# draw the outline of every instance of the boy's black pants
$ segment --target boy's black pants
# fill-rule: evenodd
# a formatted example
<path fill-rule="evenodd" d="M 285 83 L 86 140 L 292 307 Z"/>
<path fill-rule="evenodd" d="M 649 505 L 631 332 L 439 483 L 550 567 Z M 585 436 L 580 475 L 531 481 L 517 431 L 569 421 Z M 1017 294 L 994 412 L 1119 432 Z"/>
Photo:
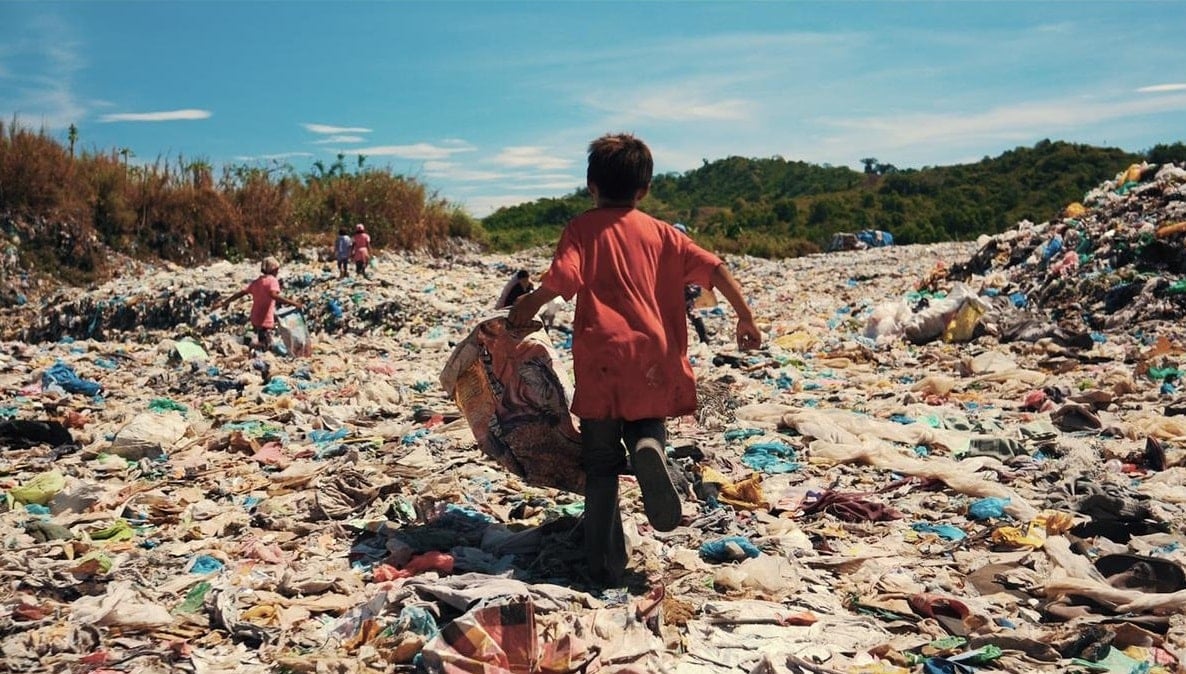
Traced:
<path fill-rule="evenodd" d="M 664 419 L 653 418 L 633 421 L 581 419 L 580 426 L 582 437 L 582 463 L 586 474 L 584 543 L 591 576 L 594 580 L 615 585 L 621 580 L 628 562 L 628 558 L 618 498 L 618 485 L 619 475 L 627 472 L 627 452 L 632 454 L 640 438 L 654 438 L 662 447 L 666 441 Z"/>

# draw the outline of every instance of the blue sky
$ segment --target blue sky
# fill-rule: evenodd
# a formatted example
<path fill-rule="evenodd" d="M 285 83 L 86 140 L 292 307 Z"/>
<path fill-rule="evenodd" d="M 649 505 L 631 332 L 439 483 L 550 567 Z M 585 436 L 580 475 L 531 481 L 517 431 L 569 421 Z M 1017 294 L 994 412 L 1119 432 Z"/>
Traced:
<path fill-rule="evenodd" d="M 66 126 L 76 123 L 84 150 L 130 148 L 140 162 L 182 156 L 214 164 L 286 162 L 304 174 L 317 159 L 331 164 L 339 153 L 418 178 L 441 196 L 482 217 L 499 206 L 570 193 L 584 183 L 584 154 L 589 140 L 608 131 L 632 131 L 651 144 L 658 172 L 684 172 L 724 156 L 771 157 L 860 168 L 865 156 L 905 168 L 970 162 L 1046 138 L 1139 150 L 1186 139 L 1186 3 L 1180 2 L 545 2 L 16 2 L 0 0 L 0 115 L 64 138 Z"/>

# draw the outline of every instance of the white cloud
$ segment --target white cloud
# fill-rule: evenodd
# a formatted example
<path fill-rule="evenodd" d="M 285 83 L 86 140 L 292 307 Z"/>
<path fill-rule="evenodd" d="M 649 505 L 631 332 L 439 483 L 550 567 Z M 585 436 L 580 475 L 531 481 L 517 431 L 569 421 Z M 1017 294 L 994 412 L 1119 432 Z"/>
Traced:
<path fill-rule="evenodd" d="M 545 153 L 545 148 L 538 146 L 512 146 L 506 147 L 493 158 L 492 162 L 498 165 L 515 168 L 526 167 L 535 168 L 543 170 L 557 170 L 566 169 L 573 165 L 573 161 L 567 158 L 549 155 Z"/>
<path fill-rule="evenodd" d="M 841 120 L 821 119 L 821 123 L 845 130 L 844 136 L 827 139 L 832 144 L 896 147 L 948 144 L 970 144 L 988 140 L 1023 141 L 1036 135 L 1058 135 L 1083 127 L 1146 115 L 1186 110 L 1186 95 L 1112 101 L 1058 100 L 1029 102 L 996 107 L 980 113 L 910 114 L 886 117 Z"/>
<path fill-rule="evenodd" d="M 548 196 L 559 196 L 557 192 L 567 194 L 585 186 L 585 179 L 569 178 L 568 179 L 544 180 L 532 182 L 526 179 L 505 186 L 505 189 L 524 192 L 539 192 Z"/>
<path fill-rule="evenodd" d="M 1136 92 L 1145 93 L 1156 93 L 1169 92 L 1186 91 L 1186 83 L 1168 83 L 1164 84 L 1154 85 L 1138 88 Z"/>
<path fill-rule="evenodd" d="M 364 137 L 355 135 L 335 135 L 313 141 L 313 144 L 354 143 L 358 143 L 366 141 Z"/>
<path fill-rule="evenodd" d="M 1037 25 L 1033 29 L 1034 33 L 1057 34 L 1064 35 L 1073 34 L 1076 30 L 1075 24 L 1068 22 L 1060 22 L 1058 23 L 1053 23 Z"/>
<path fill-rule="evenodd" d="M 740 121 L 748 118 L 748 110 L 753 107 L 753 103 L 742 99 L 728 99 L 716 101 L 702 101 L 670 98 L 661 96 L 653 96 L 635 102 L 632 109 L 640 116 L 662 121 L 682 122 L 689 121 Z"/>
<path fill-rule="evenodd" d="M 486 195 L 466 197 L 458 200 L 472 216 L 479 218 L 484 218 L 500 208 L 521 204 L 528 200 L 521 194 L 501 194 L 499 195 Z"/>
<path fill-rule="evenodd" d="M 362 127 L 348 127 L 311 123 L 305 123 L 301 125 L 309 132 L 320 134 L 348 134 L 371 133 L 373 129 Z"/>
<path fill-rule="evenodd" d="M 450 147 L 445 147 L 428 143 L 417 143 L 408 145 L 393 145 L 375 146 L 363 148 L 353 148 L 347 151 L 351 154 L 363 154 L 371 157 L 388 156 L 412 160 L 444 160 L 457 153 L 474 151 L 476 149 L 469 145 L 458 145 Z"/>
<path fill-rule="evenodd" d="M 179 110 L 138 113 L 120 113 L 106 114 L 99 117 L 98 121 L 103 123 L 120 122 L 152 122 L 175 121 L 188 121 L 208 119 L 213 115 L 210 111 L 198 109 L 181 109 Z"/>
<path fill-rule="evenodd" d="M 625 97 L 596 95 L 586 96 L 584 102 L 591 109 L 612 113 L 617 125 L 626 125 L 641 121 L 680 122 L 715 121 L 740 121 L 749 118 L 751 110 L 756 106 L 754 102 L 720 93 L 727 88 L 728 84 L 698 79 L 694 82 L 688 80 L 676 86 L 648 87 Z"/>
<path fill-rule="evenodd" d="M 256 161 L 261 161 L 280 160 L 292 158 L 305 157 L 310 157 L 315 156 L 311 153 L 305 152 L 286 152 L 284 153 L 269 154 L 254 156 L 236 156 L 234 160 L 243 162 Z"/>
<path fill-rule="evenodd" d="M 465 182 L 486 182 L 507 179 L 507 174 L 499 172 L 468 169 L 453 162 L 431 160 L 424 163 L 423 168 L 425 175 L 434 178 Z"/>

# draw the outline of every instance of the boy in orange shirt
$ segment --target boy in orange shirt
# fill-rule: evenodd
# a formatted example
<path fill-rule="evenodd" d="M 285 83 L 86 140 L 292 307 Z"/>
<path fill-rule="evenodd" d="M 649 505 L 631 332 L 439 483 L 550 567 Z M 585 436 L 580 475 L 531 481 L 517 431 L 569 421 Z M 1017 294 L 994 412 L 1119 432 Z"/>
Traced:
<path fill-rule="evenodd" d="M 719 289 L 737 314 L 737 341 L 740 349 L 758 349 L 762 339 L 738 284 L 719 258 L 701 248 L 670 225 L 635 208 L 649 190 L 654 165 L 650 150 L 641 140 L 629 134 L 605 135 L 589 145 L 587 183 L 596 207 L 574 218 L 563 231 L 551 265 L 536 290 L 520 299 L 511 309 L 507 320 L 514 326 L 527 326 L 542 306 L 555 298 L 577 299 L 573 324 L 574 394 L 571 411 L 580 418 L 583 447 L 582 462 L 586 474 L 585 550 L 593 580 L 612 585 L 620 584 L 628 561 L 618 499 L 618 476 L 627 470 L 627 454 L 642 491 L 644 510 L 654 529 L 667 532 L 680 524 L 681 502 L 667 471 L 665 419 L 693 413 L 697 404 L 695 380 L 687 355 L 684 285 L 691 283 Z"/>

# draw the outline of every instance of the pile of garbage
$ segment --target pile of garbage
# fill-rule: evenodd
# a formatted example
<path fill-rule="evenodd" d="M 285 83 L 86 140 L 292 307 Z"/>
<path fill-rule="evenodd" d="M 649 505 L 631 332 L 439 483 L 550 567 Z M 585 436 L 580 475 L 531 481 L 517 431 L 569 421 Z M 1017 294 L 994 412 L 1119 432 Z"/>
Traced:
<path fill-rule="evenodd" d="M 485 318 L 508 277 L 521 267 L 536 275 L 548 265 L 548 252 L 432 258 L 379 254 L 368 279 L 336 279 L 329 263 L 293 262 L 280 270 L 285 291 L 307 305 L 313 353 L 305 358 L 252 352 L 241 340 L 248 304 L 212 315 L 204 301 L 235 291 L 257 273 L 252 263 L 164 270 L 135 284 L 118 280 L 90 291 L 68 290 L 7 320 L 40 337 L 54 335 L 40 316 L 57 308 L 57 338 L 6 341 L 0 351 L 0 575 L 0 659 L 13 672 L 548 672 L 815 673 L 1180 671 L 1186 655 L 1186 486 L 1186 406 L 1175 390 L 1184 355 L 1175 322 L 1094 328 L 1079 347 L 1054 339 L 1010 340 L 975 327 L 983 321 L 941 322 L 935 338 L 870 335 L 868 326 L 910 317 L 877 311 L 889 303 L 937 305 L 952 297 L 991 313 L 993 297 L 935 272 L 977 255 L 976 245 L 951 243 L 840 252 L 782 261 L 729 258 L 767 339 L 761 352 L 740 353 L 732 346 L 734 319 L 723 305 L 701 310 L 710 342 L 689 345 L 702 403 L 697 414 L 669 421 L 669 457 L 683 483 L 682 525 L 664 534 L 649 527 L 634 477 L 623 476 L 621 500 L 633 570 L 623 587 L 598 587 L 584 575 L 580 495 L 527 482 L 481 452 L 470 425 L 437 381 L 451 353 Z M 177 318 L 126 326 L 100 310 L 103 339 L 83 333 L 97 306 L 115 297 Z M 571 369 L 570 307 L 547 334 L 560 369 Z M 1036 294 L 1017 270 L 1017 290 Z"/>
<path fill-rule="evenodd" d="M 1186 311 L 1186 174 L 1185 168 L 1171 164 L 1160 167 L 1137 164 L 1065 208 L 1062 218 L 1037 225 L 1024 220 L 1014 229 L 993 237 L 983 236 L 977 241 L 978 249 L 969 259 L 952 264 L 943 260 L 915 283 L 911 292 L 876 307 L 869 316 L 863 334 L 873 340 L 892 341 L 904 338 L 917 344 L 933 341 L 966 342 L 988 334 L 1003 342 L 1053 340 L 1062 345 L 1088 349 L 1102 330 L 1138 326 L 1151 322 L 1174 320 Z"/>
<path fill-rule="evenodd" d="M 1059 219 L 1036 224 L 1023 220 L 1015 229 L 993 237 L 981 237 L 979 250 L 966 262 L 951 266 L 950 279 L 966 281 L 975 275 L 984 277 L 984 288 L 997 297 L 1005 297 L 1010 305 L 1042 311 L 1057 321 L 1064 319 L 1097 330 L 1181 317 L 1186 305 L 1186 168 L 1172 164 L 1160 165 L 1136 164 L 1088 193 L 1082 201 L 1068 205 Z"/>
<path fill-rule="evenodd" d="M 5 338 L 31 343 L 59 341 L 63 339 L 110 341 L 116 340 L 153 341 L 160 334 L 211 336 L 236 326 L 245 330 L 249 301 L 232 308 L 229 314 L 212 312 L 213 303 L 247 285 L 257 274 L 225 261 L 205 267 L 188 279 L 193 285 L 179 286 L 174 275 L 155 268 L 138 278 L 117 278 L 91 291 L 81 293 L 76 288 L 61 288 L 43 298 L 41 311 L 9 310 L 10 320 L 1 331 Z M 423 301 L 405 307 L 406 300 L 384 292 L 393 285 L 388 281 L 367 282 L 363 279 L 349 279 L 342 283 L 334 270 L 322 269 L 284 278 L 285 293 L 305 304 L 305 320 L 321 332 L 362 334 L 378 331 L 399 331 L 412 315 L 416 325 L 436 324 L 456 308 L 437 304 L 428 293 L 414 295 Z"/>

